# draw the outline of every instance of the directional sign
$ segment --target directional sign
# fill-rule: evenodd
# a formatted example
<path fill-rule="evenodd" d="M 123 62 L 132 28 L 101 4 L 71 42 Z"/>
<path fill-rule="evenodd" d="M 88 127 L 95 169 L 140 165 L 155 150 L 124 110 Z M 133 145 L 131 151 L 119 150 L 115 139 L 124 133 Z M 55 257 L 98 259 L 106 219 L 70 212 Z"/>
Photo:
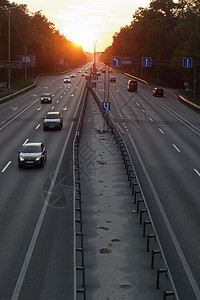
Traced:
<path fill-rule="evenodd" d="M 122 58 L 120 57 L 112 57 L 112 66 L 121 66 Z"/>
<path fill-rule="evenodd" d="M 127 65 L 131 65 L 132 61 L 132 58 L 130 57 L 122 57 L 122 64 Z"/>
<path fill-rule="evenodd" d="M 21 62 L 17 61 L 0 61 L 0 68 L 21 68 Z"/>
<path fill-rule="evenodd" d="M 98 75 L 97 74 L 93 74 L 93 80 L 98 80 Z"/>
<path fill-rule="evenodd" d="M 110 111 L 110 102 L 102 102 L 102 111 Z"/>
<path fill-rule="evenodd" d="M 151 67 L 152 63 L 152 58 L 150 57 L 142 57 L 142 67 Z"/>
<path fill-rule="evenodd" d="M 191 68 L 193 64 L 193 62 L 192 58 L 183 58 L 183 67 L 187 67 L 185 68 L 190 67 Z"/>

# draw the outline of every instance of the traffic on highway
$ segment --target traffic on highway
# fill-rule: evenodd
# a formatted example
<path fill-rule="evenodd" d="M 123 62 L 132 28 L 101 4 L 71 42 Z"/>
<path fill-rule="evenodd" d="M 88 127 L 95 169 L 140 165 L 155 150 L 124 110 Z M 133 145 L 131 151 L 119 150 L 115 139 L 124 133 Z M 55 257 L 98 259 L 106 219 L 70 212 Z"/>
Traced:
<path fill-rule="evenodd" d="M 1 197 L 0 208 L 0 299 L 73 299 L 74 291 L 74 259 L 73 180 L 73 143 L 85 88 L 91 65 L 87 64 L 83 69 L 77 68 L 64 75 L 48 75 L 41 77 L 36 87 L 19 95 L 0 105 L 0 152 L 1 156 L 0 175 L 0 193 Z M 198 254 L 200 250 L 200 232 L 199 223 L 200 205 L 199 201 L 200 189 L 200 119 L 199 114 L 180 103 L 174 94 L 165 89 L 163 94 L 157 95 L 153 94 L 153 87 L 137 80 L 137 89 L 132 91 L 127 88 L 130 77 L 114 70 L 110 73 L 105 65 L 98 64 L 100 74 L 93 90 L 101 101 L 105 101 L 105 75 L 108 81 L 110 109 L 109 115 L 117 128 L 129 151 L 157 234 L 179 299 L 200 299 L 200 259 Z"/>

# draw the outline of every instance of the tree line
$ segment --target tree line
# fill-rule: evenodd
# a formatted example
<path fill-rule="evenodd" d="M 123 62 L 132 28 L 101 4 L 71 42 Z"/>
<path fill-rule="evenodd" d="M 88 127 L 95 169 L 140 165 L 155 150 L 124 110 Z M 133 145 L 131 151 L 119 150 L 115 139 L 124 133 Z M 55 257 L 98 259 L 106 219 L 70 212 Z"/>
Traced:
<path fill-rule="evenodd" d="M 10 49 L 10 61 L 16 61 L 20 55 L 21 56 L 31 55 L 36 57 L 36 67 L 31 70 L 35 74 L 47 72 L 53 72 L 58 71 L 63 68 L 67 68 L 76 66 L 85 62 L 86 57 L 85 56 L 82 47 L 74 44 L 73 41 L 67 40 L 65 36 L 56 29 L 54 24 L 51 22 L 39 11 L 32 13 L 28 10 L 27 5 L 21 4 L 19 5 L 14 2 L 10 4 L 8 0 L 0 0 L 0 61 L 8 61 L 9 57 L 9 47 Z M 7 80 L 7 70 L 1 67 L 0 72 L 0 81 Z M 11 73 L 13 80 L 19 77 L 23 70 L 12 69 Z M 10 35 L 10 48 L 9 45 L 9 33 Z"/>
<path fill-rule="evenodd" d="M 111 62 L 112 57 L 132 57 L 132 64 L 128 69 L 134 76 L 141 76 L 146 79 L 158 84 L 168 85 L 183 88 L 187 81 L 192 88 L 195 82 L 198 93 L 199 92 L 200 82 L 200 35 L 199 30 L 200 0 L 179 0 L 175 2 L 172 0 L 152 0 L 147 8 L 140 7 L 134 12 L 132 23 L 120 29 L 120 32 L 116 32 L 113 38 L 112 45 L 106 48 L 101 58 L 104 62 Z M 142 57 L 152 57 L 152 67 L 142 67 Z M 192 67 L 183 67 L 183 58 L 192 58 Z M 123 65 L 122 68 L 127 70 L 127 66 Z M 196 69 L 196 75 L 194 74 Z"/>

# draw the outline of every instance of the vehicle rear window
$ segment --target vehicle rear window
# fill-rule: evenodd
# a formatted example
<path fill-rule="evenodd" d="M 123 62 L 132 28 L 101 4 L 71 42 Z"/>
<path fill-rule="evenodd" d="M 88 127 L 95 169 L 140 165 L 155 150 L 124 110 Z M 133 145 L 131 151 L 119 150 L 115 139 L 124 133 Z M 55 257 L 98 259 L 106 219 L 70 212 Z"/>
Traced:
<path fill-rule="evenodd" d="M 57 114 L 47 114 L 46 117 L 48 119 L 58 119 L 59 117 L 59 115 Z"/>

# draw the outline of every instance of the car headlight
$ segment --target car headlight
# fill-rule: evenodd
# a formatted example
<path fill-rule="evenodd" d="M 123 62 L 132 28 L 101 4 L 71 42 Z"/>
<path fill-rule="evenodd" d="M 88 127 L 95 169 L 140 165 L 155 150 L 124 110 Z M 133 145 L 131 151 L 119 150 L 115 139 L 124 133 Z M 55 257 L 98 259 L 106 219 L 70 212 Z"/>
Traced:
<path fill-rule="evenodd" d="M 38 157 L 34 160 L 36 161 L 40 161 L 40 157 Z"/>
<path fill-rule="evenodd" d="M 18 159 L 22 162 L 25 160 L 23 159 L 25 158 L 21 157 Z"/>

